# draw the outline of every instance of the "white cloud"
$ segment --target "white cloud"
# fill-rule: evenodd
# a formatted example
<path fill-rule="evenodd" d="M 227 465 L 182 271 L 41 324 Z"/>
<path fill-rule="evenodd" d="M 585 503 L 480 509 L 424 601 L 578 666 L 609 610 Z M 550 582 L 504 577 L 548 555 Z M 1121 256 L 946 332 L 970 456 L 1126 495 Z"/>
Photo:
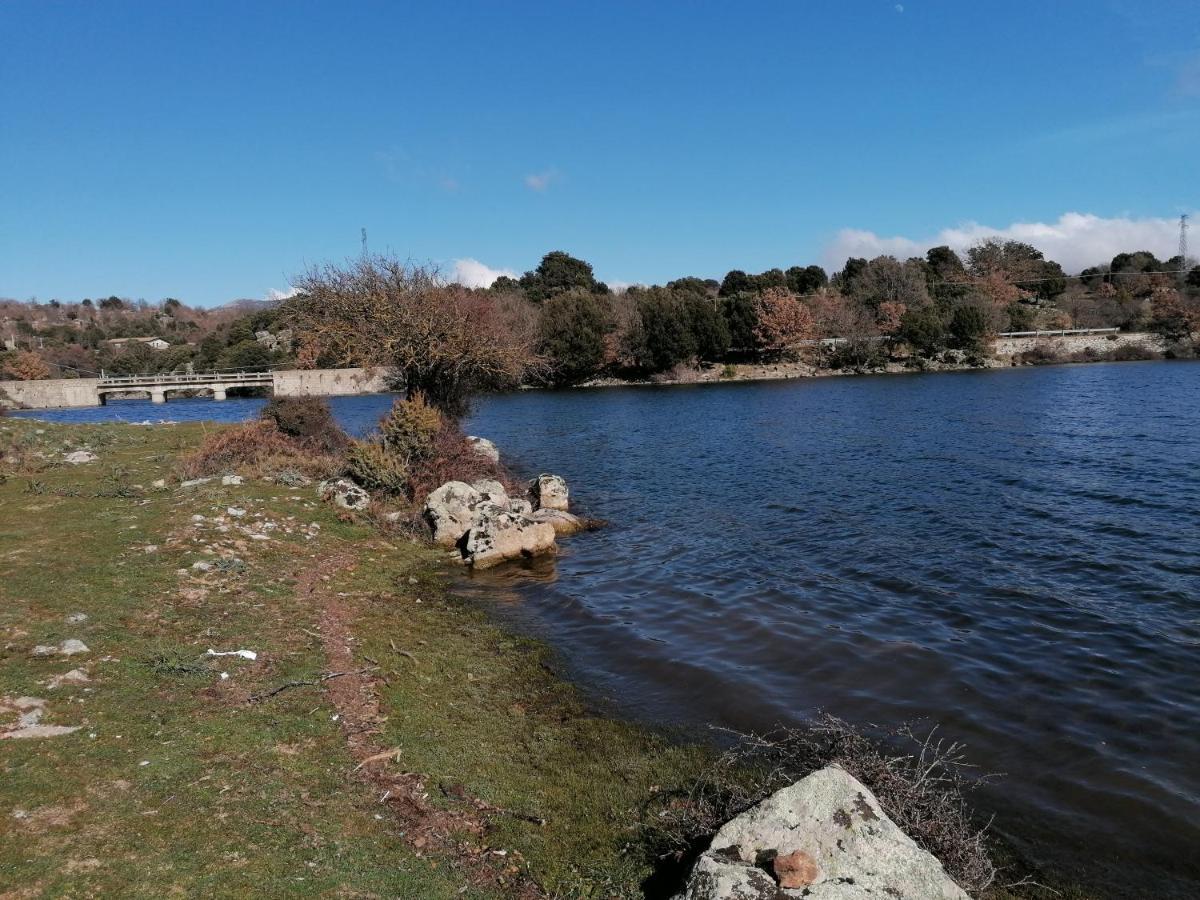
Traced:
<path fill-rule="evenodd" d="M 536 192 L 545 192 L 553 184 L 562 180 L 562 175 L 557 169 L 551 168 L 538 173 L 532 173 L 525 176 L 523 180 L 526 187 Z"/>
<path fill-rule="evenodd" d="M 494 269 L 472 258 L 454 259 L 452 281 L 470 288 L 489 287 L 499 276 L 507 276 L 513 278 L 519 277 L 517 273 L 508 269 Z"/>
<path fill-rule="evenodd" d="M 905 8 L 902 4 L 896 3 L 894 8 L 897 13 L 903 13 Z"/>
<path fill-rule="evenodd" d="M 273 289 L 268 290 L 264 299 L 271 302 L 276 302 L 288 299 L 298 294 L 300 289 L 294 287 L 290 287 L 284 291 Z"/>
<path fill-rule="evenodd" d="M 959 252 L 988 237 L 1016 240 L 1031 244 L 1043 252 L 1046 258 L 1059 262 L 1068 273 L 1076 273 L 1085 267 L 1106 263 L 1118 253 L 1147 249 L 1163 260 L 1176 255 L 1178 244 L 1178 220 L 1173 218 L 1105 218 L 1089 214 L 1067 212 L 1054 223 L 1020 222 L 997 228 L 973 222 L 942 230 L 932 237 L 914 238 L 903 236 L 884 237 L 867 230 L 844 229 L 823 249 L 823 262 L 832 271 L 840 270 L 850 256 L 870 258 L 880 255 L 893 255 L 900 259 L 923 255 L 931 246 L 947 245 Z"/>

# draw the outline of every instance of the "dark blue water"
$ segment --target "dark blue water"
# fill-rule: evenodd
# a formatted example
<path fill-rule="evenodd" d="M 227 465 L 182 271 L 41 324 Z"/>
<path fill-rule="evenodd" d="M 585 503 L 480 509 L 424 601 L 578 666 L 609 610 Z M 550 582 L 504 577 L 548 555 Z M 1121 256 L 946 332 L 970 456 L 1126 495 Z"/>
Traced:
<path fill-rule="evenodd" d="M 567 542 L 555 566 L 477 578 L 521 625 L 551 640 L 586 687 L 646 720 L 752 728 L 803 720 L 819 708 L 862 724 L 923 720 L 965 744 L 982 770 L 1006 775 L 978 799 L 1026 860 L 1092 886 L 1099 897 L 1200 897 L 1200 397 L 1200 364 L 1128 363 L 939 375 L 515 394 L 491 399 L 472 417 L 470 431 L 493 438 L 513 465 L 567 476 L 576 504 L 613 525 Z M 131 412 L 132 420 L 213 412 L 245 416 L 257 401 L 186 402 Z M 360 431 L 390 402 L 376 397 L 335 400 L 339 416 Z M 125 403 L 82 414 L 112 416 Z"/>

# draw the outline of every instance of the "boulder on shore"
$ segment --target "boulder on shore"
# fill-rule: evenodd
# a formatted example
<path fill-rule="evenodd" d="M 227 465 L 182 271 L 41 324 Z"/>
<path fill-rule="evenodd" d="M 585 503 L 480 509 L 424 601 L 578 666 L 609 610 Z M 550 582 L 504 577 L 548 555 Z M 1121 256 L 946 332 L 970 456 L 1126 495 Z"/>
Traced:
<path fill-rule="evenodd" d="M 474 521 L 474 508 L 484 500 L 483 495 L 473 486 L 460 481 L 449 481 L 430 493 L 426 500 L 424 509 L 425 517 L 432 528 L 434 542 L 444 546 L 454 546 L 472 525 Z"/>
<path fill-rule="evenodd" d="M 949 877 L 938 860 L 920 848 L 889 819 L 870 790 L 838 766 L 828 766 L 779 791 L 724 825 L 693 868 L 682 900 L 771 900 L 806 897 L 810 900 L 875 900 L 882 897 L 908 898 L 924 900 L 968 900 L 968 895 Z"/>
<path fill-rule="evenodd" d="M 323 502 L 332 502 L 337 506 L 345 509 L 354 510 L 366 509 L 370 503 L 370 496 L 368 492 L 347 478 L 339 478 L 320 482 L 317 488 L 317 495 Z"/>
<path fill-rule="evenodd" d="M 475 451 L 495 463 L 499 463 L 500 455 L 498 450 L 494 443 L 488 439 L 476 436 L 467 436 L 467 440 Z"/>
<path fill-rule="evenodd" d="M 553 551 L 555 547 L 555 528 L 547 522 L 536 522 L 525 516 L 513 513 L 494 503 L 482 502 L 474 509 L 475 521 L 459 543 L 464 560 L 476 568 L 486 568 L 508 560 L 537 555 Z"/>
<path fill-rule="evenodd" d="M 569 507 L 569 491 L 566 481 L 560 476 L 548 474 L 541 474 L 530 483 L 529 495 L 535 509 L 545 509 L 566 511 Z"/>

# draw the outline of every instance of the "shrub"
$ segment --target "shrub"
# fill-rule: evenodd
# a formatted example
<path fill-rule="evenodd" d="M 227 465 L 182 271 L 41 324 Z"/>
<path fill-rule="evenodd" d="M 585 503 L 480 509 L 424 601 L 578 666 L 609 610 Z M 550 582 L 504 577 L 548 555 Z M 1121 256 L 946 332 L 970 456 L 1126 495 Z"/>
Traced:
<path fill-rule="evenodd" d="M 965 349 L 976 349 L 989 331 L 989 324 L 987 314 L 977 306 L 963 304 L 956 307 L 953 312 L 949 323 L 948 330 L 956 346 Z"/>
<path fill-rule="evenodd" d="M 1051 365 L 1063 362 L 1064 358 L 1053 345 L 1037 344 L 1032 349 L 1024 351 L 1017 356 L 1017 360 L 1023 365 Z"/>
<path fill-rule="evenodd" d="M 372 441 L 356 441 L 351 443 L 347 453 L 347 466 L 350 476 L 367 490 L 396 495 L 407 493 L 409 470 L 406 461 L 398 454 L 389 450 L 382 442 Z"/>
<path fill-rule="evenodd" d="M 986 779 L 969 780 L 961 745 L 936 739 L 936 729 L 920 739 L 907 727 L 885 736 L 889 743 L 903 742 L 914 749 L 906 754 L 869 738 L 841 719 L 824 714 L 804 727 L 778 729 L 765 735 L 737 735 L 737 743 L 717 759 L 688 789 L 661 797 L 662 808 L 647 818 L 651 850 L 657 853 L 682 855 L 702 844 L 727 821 L 786 786 L 826 766 L 836 763 L 868 787 L 891 819 L 920 846 L 938 858 L 953 879 L 968 892 L 986 891 L 998 874 L 984 843 L 985 830 L 974 827 L 965 795 Z"/>
<path fill-rule="evenodd" d="M 294 469 L 316 477 L 325 477 L 336 473 L 343 467 L 338 458 L 328 454 L 318 453 L 286 435 L 271 421 L 259 420 L 220 430 L 206 437 L 199 447 L 180 461 L 180 475 L 186 479 L 223 474 L 237 470 L 253 469 L 261 472 L 277 469 Z"/>
<path fill-rule="evenodd" d="M 443 423 L 443 418 L 439 411 L 428 403 L 424 394 L 418 390 L 409 398 L 396 400 L 390 412 L 380 421 L 380 429 L 383 446 L 407 465 L 428 457 L 433 450 L 434 440 Z"/>
<path fill-rule="evenodd" d="M 327 453 L 339 453 L 349 444 L 349 439 L 336 423 L 326 399 L 318 397 L 285 397 L 271 399 L 264 407 L 259 416 L 262 420 L 273 424 L 283 434 L 316 451 Z"/>
<path fill-rule="evenodd" d="M 1125 344 L 1109 351 L 1108 358 L 1117 361 L 1129 361 L 1152 360 L 1161 358 L 1161 354 L 1153 349 L 1142 344 Z"/>
<path fill-rule="evenodd" d="M 481 479 L 493 479 L 499 481 L 510 491 L 517 491 L 517 485 L 510 473 L 500 464 L 492 461 L 475 450 L 455 423 L 445 422 L 435 436 L 431 453 L 409 468 L 408 493 L 410 498 L 419 503 L 432 491 L 448 481 L 455 480 L 469 483 Z"/>
<path fill-rule="evenodd" d="M 544 303 L 539 326 L 538 350 L 548 359 L 551 381 L 561 385 L 577 383 L 595 375 L 604 364 L 607 334 L 610 330 L 609 318 L 603 301 L 591 292 L 571 291 L 550 298 Z"/>

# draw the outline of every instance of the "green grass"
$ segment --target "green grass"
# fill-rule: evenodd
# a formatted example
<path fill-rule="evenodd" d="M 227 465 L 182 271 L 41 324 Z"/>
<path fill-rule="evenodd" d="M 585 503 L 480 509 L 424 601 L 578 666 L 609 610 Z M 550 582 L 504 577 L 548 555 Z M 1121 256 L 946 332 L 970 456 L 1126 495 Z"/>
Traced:
<path fill-rule="evenodd" d="M 384 672 L 382 746 L 400 748 L 403 769 L 425 774 L 435 802 L 453 804 L 460 788 L 498 808 L 484 841 L 527 872 L 553 897 L 640 896 L 639 882 L 650 872 L 634 826 L 654 792 L 694 772 L 700 755 L 588 713 L 572 689 L 546 671 L 541 647 L 502 632 L 478 610 L 448 596 L 437 552 L 343 521 L 315 501 L 312 490 L 248 480 L 242 486 L 153 490 L 154 479 L 169 477 L 178 455 L 202 438 L 200 426 L 153 428 L 126 426 L 65 427 L 10 419 L 0 422 L 0 447 L 21 444 L 25 462 L 0 466 L 0 695 L 44 697 L 48 723 L 83 726 L 65 737 L 0 742 L 0 891 L 27 889 L 30 896 L 278 896 L 483 897 L 450 860 L 420 858 L 405 844 L 397 823 L 359 780 L 323 687 L 301 686 L 261 703 L 245 703 L 249 694 L 324 671 L 317 608 L 293 589 L 293 574 L 328 554 L 353 552 L 355 562 L 330 588 L 348 595 L 360 655 L 378 660 Z M 299 533 L 222 549 L 245 562 L 242 571 L 193 571 L 207 544 L 234 538 L 192 525 L 192 515 L 217 516 L 232 504 L 292 526 L 316 521 L 323 527 L 311 541 Z M 31 658 L 32 646 L 81 638 L 91 653 L 70 658 Z M 60 464 L 62 452 L 82 445 L 99 454 L 99 461 L 79 467 Z M 48 689 L 48 678 L 85 666 L 91 682 Z M 210 648 L 256 650 L 258 661 L 203 655 Z M 87 621 L 68 625 L 67 615 L 86 612 Z"/>

